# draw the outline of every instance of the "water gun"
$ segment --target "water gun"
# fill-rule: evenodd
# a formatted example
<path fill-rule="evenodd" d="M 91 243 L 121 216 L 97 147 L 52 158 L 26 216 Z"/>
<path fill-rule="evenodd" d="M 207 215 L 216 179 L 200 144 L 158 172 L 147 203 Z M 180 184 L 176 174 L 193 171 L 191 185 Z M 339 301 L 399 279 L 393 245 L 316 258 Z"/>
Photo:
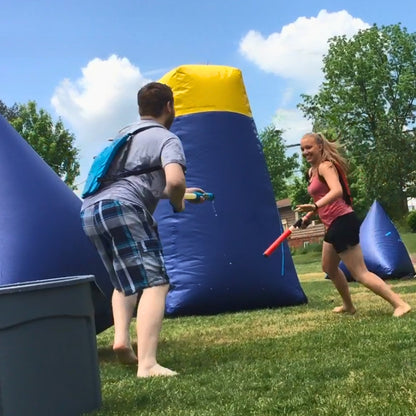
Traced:
<path fill-rule="evenodd" d="M 212 193 L 206 192 L 208 193 L 196 192 L 193 192 L 189 193 L 185 193 L 184 198 L 186 200 L 199 200 L 202 198 L 203 198 L 210 201 L 214 200 L 214 194 Z"/>

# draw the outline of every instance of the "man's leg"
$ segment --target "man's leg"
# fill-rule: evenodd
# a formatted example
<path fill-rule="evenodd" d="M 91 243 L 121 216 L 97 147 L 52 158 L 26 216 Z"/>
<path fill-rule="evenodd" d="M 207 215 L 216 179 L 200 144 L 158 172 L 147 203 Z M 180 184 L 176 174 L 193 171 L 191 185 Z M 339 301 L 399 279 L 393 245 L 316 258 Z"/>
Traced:
<path fill-rule="evenodd" d="M 165 310 L 165 302 L 169 287 L 169 285 L 156 286 L 144 289 L 138 305 L 137 318 L 138 359 L 139 362 L 137 376 L 140 377 L 163 376 L 175 376 L 177 373 L 167 368 L 160 366 L 157 362 L 157 348 Z"/>
<path fill-rule="evenodd" d="M 121 292 L 114 289 L 112 299 L 112 306 L 114 322 L 114 338 L 113 349 L 119 361 L 124 364 L 137 364 L 137 357 L 132 348 L 129 331 L 131 322 L 137 303 L 137 294 L 126 296 Z"/>
<path fill-rule="evenodd" d="M 115 246 L 111 241 L 112 237 L 109 226 L 114 224 L 114 218 L 118 217 L 113 213 L 116 206 L 116 202 L 111 203 L 99 201 L 81 213 L 82 225 L 85 233 L 96 248 L 107 271 L 113 286 L 117 280 L 117 276 L 114 267 L 114 255 L 113 250 Z M 126 296 L 121 292 L 114 289 L 112 299 L 112 307 L 115 333 L 114 336 L 113 349 L 119 361 L 124 364 L 137 364 L 137 357 L 132 349 L 129 332 L 130 325 L 137 303 L 137 295 Z M 107 224 L 107 218 L 111 219 L 110 224 Z"/>

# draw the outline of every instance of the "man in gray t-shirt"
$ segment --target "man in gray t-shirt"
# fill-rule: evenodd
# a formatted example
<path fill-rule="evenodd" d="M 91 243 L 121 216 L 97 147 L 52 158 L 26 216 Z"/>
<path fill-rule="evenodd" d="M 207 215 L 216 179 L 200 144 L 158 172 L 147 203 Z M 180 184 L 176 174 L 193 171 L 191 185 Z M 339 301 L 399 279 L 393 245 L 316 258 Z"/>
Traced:
<path fill-rule="evenodd" d="M 164 167 L 171 163 L 179 164 L 185 171 L 186 162 L 182 144 L 179 138 L 161 124 L 151 119 L 138 122 L 128 126 L 120 131 L 120 136 L 144 127 L 152 127 L 138 133 L 129 144 L 127 157 L 123 168 L 120 164 L 124 157 L 123 149 L 117 154 L 112 163 L 108 173 L 109 177 L 117 174 L 120 167 L 130 171 L 158 167 Z M 111 183 L 105 183 L 98 193 L 86 198 L 83 203 L 82 210 L 102 199 L 117 200 L 133 204 L 138 204 L 153 214 L 159 200 L 164 197 L 163 192 L 166 185 L 165 173 L 163 169 L 159 169 L 147 174 L 129 176 Z"/>
<path fill-rule="evenodd" d="M 181 212 L 185 209 L 184 196 L 185 192 L 205 192 L 199 188 L 186 188 L 185 174 L 186 162 L 180 139 L 169 130 L 175 116 L 172 90 L 166 85 L 152 81 L 138 91 L 138 102 L 141 121 L 125 128 L 120 133 L 124 134 L 142 127 L 150 127 L 134 135 L 128 146 L 124 146 L 117 154 L 111 165 L 108 176 L 115 176 L 125 170 L 129 171 L 147 169 L 152 171 L 137 175 L 130 175 L 103 184 L 99 191 L 84 200 L 81 209 L 82 226 L 86 234 L 96 247 L 109 275 L 114 288 L 112 303 L 115 330 L 113 348 L 120 361 L 126 364 L 138 364 L 137 377 L 160 376 L 173 376 L 177 373 L 158 364 L 156 357 L 157 345 L 165 309 L 165 302 L 169 287 L 169 280 L 165 267 L 156 222 L 152 215 L 160 198 L 168 198 L 174 212 Z M 136 307 L 139 292 L 142 292 L 137 309 L 137 357 L 132 348 L 129 332 L 130 324 Z M 203 198 L 194 202 L 202 202 Z"/>

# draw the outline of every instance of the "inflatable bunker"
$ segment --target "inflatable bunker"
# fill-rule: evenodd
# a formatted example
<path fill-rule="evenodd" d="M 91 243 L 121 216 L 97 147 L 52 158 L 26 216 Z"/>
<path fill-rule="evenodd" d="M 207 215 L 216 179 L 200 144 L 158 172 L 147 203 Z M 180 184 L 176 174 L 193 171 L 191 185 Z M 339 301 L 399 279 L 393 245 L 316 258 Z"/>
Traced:
<path fill-rule="evenodd" d="M 100 290 L 94 291 L 95 326 L 98 333 L 112 325 L 111 300 L 112 288 L 105 269 L 95 249 L 84 234 L 82 229 L 79 215 L 81 201 L 73 192 L 16 131 L 4 117 L 0 116 L 0 211 L 0 239 L 1 243 L 0 286 L 18 283 L 72 276 L 93 275 Z"/>
<path fill-rule="evenodd" d="M 159 226 L 168 273 L 171 279 L 171 289 L 168 295 L 166 311 L 168 315 L 214 314 L 224 312 L 294 305 L 306 303 L 307 299 L 300 285 L 288 247 L 286 242 L 268 259 L 261 254 L 283 230 L 273 193 L 270 179 L 240 70 L 231 67 L 208 65 L 188 65 L 179 67 L 166 74 L 160 81 L 170 86 L 174 93 L 176 117 L 171 130 L 181 138 L 187 159 L 187 186 L 198 186 L 215 195 L 214 201 L 198 205 L 187 204 L 184 212 L 175 214 L 167 201 L 161 201 L 155 213 Z"/>
<path fill-rule="evenodd" d="M 404 244 L 401 239 L 398 231 L 378 201 L 374 201 L 360 228 L 360 242 L 365 262 L 369 270 L 383 279 L 396 279 L 414 276 L 415 272 L 411 259 Z M 340 266 L 349 281 L 353 281 L 353 278 L 342 261 Z"/>

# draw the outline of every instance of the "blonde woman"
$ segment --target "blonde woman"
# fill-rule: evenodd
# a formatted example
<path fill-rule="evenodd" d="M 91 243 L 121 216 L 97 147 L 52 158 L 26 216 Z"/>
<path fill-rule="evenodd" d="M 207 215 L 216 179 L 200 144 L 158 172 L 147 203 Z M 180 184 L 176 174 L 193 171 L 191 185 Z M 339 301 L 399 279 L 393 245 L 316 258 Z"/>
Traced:
<path fill-rule="evenodd" d="M 317 213 L 326 229 L 322 252 L 322 269 L 331 279 L 342 299 L 342 305 L 332 309 L 336 313 L 343 313 L 354 314 L 356 309 L 352 301 L 347 280 L 339 265 L 341 259 L 355 280 L 359 282 L 391 304 L 394 310 L 393 317 L 400 317 L 411 311 L 411 307 L 398 294 L 394 293 L 382 279 L 367 269 L 359 242 L 359 235 L 360 223 L 353 210 L 345 175 L 347 168 L 347 164 L 340 154 L 336 144 L 329 142 L 321 133 L 306 133 L 301 140 L 301 147 L 302 155 L 310 165 L 308 191 L 314 202 L 310 204 L 304 204 L 296 206 L 296 211 L 303 212 Z"/>

